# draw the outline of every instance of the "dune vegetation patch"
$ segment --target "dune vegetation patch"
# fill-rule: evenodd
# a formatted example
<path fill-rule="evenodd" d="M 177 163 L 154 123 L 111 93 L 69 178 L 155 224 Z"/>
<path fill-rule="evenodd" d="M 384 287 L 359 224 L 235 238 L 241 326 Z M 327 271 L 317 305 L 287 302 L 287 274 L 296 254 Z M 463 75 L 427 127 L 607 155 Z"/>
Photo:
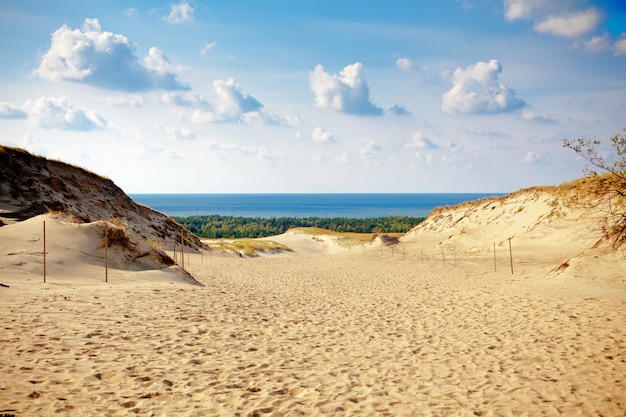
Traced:
<path fill-rule="evenodd" d="M 216 239 L 214 240 L 204 240 L 204 243 L 208 245 L 211 249 L 223 252 L 237 253 L 242 256 L 251 257 L 255 257 L 261 254 L 266 253 L 272 254 L 292 251 L 288 246 L 271 240 L 251 239 Z"/>
<path fill-rule="evenodd" d="M 304 228 L 295 228 L 288 230 L 291 232 L 301 233 L 310 235 L 315 239 L 324 236 L 328 236 L 336 240 L 340 244 L 344 246 L 350 246 L 358 244 L 365 244 L 371 242 L 380 236 L 384 236 L 388 238 L 397 240 L 405 233 L 386 233 L 381 235 L 380 233 L 366 233 L 344 232 L 340 232 L 314 227 L 306 227 Z"/>

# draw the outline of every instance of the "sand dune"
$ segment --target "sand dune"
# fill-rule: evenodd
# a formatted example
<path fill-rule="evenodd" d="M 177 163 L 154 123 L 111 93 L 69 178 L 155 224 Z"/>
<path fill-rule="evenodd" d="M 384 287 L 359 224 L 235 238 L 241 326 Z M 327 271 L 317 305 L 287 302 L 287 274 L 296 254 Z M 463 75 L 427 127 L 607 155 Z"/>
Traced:
<path fill-rule="evenodd" d="M 0 228 L 0 415 L 26 416 L 75 415 L 120 416 L 324 416 L 537 416 L 623 416 L 626 409 L 626 248 L 615 249 L 604 235 L 602 211 L 589 211 L 572 204 L 570 189 L 529 189 L 509 196 L 435 210 L 426 221 L 398 241 L 379 237 L 370 243 L 293 231 L 270 239 L 288 245 L 292 251 L 250 258 L 205 251 L 186 255 L 186 268 L 203 286 L 196 285 L 180 267 L 164 265 L 162 255 L 133 233 L 110 247 L 109 283 L 104 282 L 103 227 L 116 228 L 108 222 L 72 223 L 66 216 L 46 214 Z M 43 283 L 42 221 L 47 223 L 47 282 Z"/>

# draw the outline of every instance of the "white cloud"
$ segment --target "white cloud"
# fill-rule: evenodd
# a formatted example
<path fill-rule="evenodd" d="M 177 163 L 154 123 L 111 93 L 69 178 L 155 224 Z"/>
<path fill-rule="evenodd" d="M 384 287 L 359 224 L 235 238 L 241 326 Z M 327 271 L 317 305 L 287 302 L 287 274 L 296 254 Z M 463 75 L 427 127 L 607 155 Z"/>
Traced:
<path fill-rule="evenodd" d="M 511 21 L 519 19 L 523 19 L 528 18 L 532 15 L 539 9 L 543 8 L 548 2 L 548 0 L 504 0 L 505 16 L 506 20 Z"/>
<path fill-rule="evenodd" d="M 615 42 L 614 47 L 614 56 L 617 56 L 626 55 L 626 32 L 625 32 L 621 34 L 620 39 Z"/>
<path fill-rule="evenodd" d="M 185 0 L 179 4 L 173 5 L 168 16 L 163 19 L 169 23 L 177 24 L 193 20 L 193 16 L 194 8 L 189 5 Z"/>
<path fill-rule="evenodd" d="M 584 35 L 594 30 L 600 22 L 601 15 L 596 9 L 591 8 L 585 11 L 575 12 L 566 14 L 549 16 L 541 21 L 537 22 L 534 27 L 535 31 L 544 34 L 548 34 L 559 37 L 574 38 Z"/>
<path fill-rule="evenodd" d="M 325 72 L 322 65 L 317 65 L 313 71 L 309 74 L 309 81 L 310 87 L 314 94 L 316 106 L 324 108 L 328 108 L 348 114 L 357 115 L 381 115 L 384 111 L 371 102 L 369 95 L 369 88 L 367 82 L 364 77 L 365 73 L 365 68 L 362 63 L 358 62 L 347 66 L 337 75 L 331 75 Z"/>
<path fill-rule="evenodd" d="M 41 97 L 34 101 L 30 100 L 25 103 L 25 108 L 28 109 L 31 119 L 40 127 L 48 129 L 54 128 L 58 129 L 80 131 L 86 131 L 106 128 L 107 124 L 106 120 L 96 112 L 77 109 L 72 106 L 65 97 Z"/>
<path fill-rule="evenodd" d="M 184 140 L 195 139 L 196 137 L 195 133 L 189 129 L 185 127 L 167 126 L 166 128 L 166 132 L 169 138 L 171 139 Z"/>
<path fill-rule="evenodd" d="M 211 140 L 205 142 L 203 145 L 208 151 L 229 154 L 237 154 L 245 156 L 249 156 L 257 160 L 266 160 L 271 161 L 284 159 L 283 155 L 276 151 L 267 149 L 267 146 L 254 146 L 242 145 L 231 142 L 225 142 L 221 140 Z"/>
<path fill-rule="evenodd" d="M 162 51 L 155 47 L 151 47 L 149 51 L 147 56 L 143 58 L 144 67 L 150 71 L 152 71 L 160 75 L 173 74 L 178 72 L 184 69 L 184 67 L 172 65 L 168 58 L 164 55 Z"/>
<path fill-rule="evenodd" d="M 520 117 L 523 120 L 535 122 L 554 124 L 558 123 L 558 120 L 544 113 L 538 113 L 531 109 L 527 108 L 521 112 Z"/>
<path fill-rule="evenodd" d="M 411 141 L 405 144 L 404 148 L 408 149 L 413 148 L 418 148 L 435 149 L 439 147 L 430 140 L 424 137 L 421 131 L 417 131 L 413 132 Z"/>
<path fill-rule="evenodd" d="M 594 36 L 587 40 L 582 40 L 574 43 L 573 47 L 582 49 L 588 52 L 600 52 L 605 51 L 611 49 L 611 44 L 609 36 L 606 32 L 602 35 Z"/>
<path fill-rule="evenodd" d="M 203 57 L 204 56 L 209 52 L 216 46 L 216 42 L 207 42 L 201 50 L 200 53 Z"/>
<path fill-rule="evenodd" d="M 505 112 L 514 110 L 526 105 L 522 100 L 515 97 L 515 91 L 500 83 L 498 78 L 502 70 L 500 63 L 495 59 L 488 62 L 479 62 L 466 68 L 457 68 L 454 72 L 452 78 L 453 87 L 447 92 L 443 94 L 442 103 L 442 110 L 451 113 L 473 114 Z"/>
<path fill-rule="evenodd" d="M 130 91 L 144 91 L 152 89 L 184 90 L 189 88 L 179 81 L 177 73 L 181 68 L 172 65 L 162 52 L 154 47 L 150 49 L 148 56 L 141 61 L 134 55 L 136 47 L 123 35 L 102 31 L 98 19 L 87 19 L 84 22 L 82 29 L 71 29 L 64 24 L 52 34 L 50 49 L 42 56 L 39 67 L 33 72 L 41 78 L 56 81 L 64 81 L 81 82 L 103 88 Z"/>
<path fill-rule="evenodd" d="M 136 8 L 132 7 L 131 7 L 124 10 L 124 16 L 128 17 L 132 17 L 138 15 L 138 11 Z"/>
<path fill-rule="evenodd" d="M 413 72 L 417 69 L 413 63 L 410 59 L 406 58 L 401 58 L 396 60 L 396 66 L 401 70 L 407 72 Z"/>
<path fill-rule="evenodd" d="M 28 118 L 28 114 L 24 110 L 17 106 L 11 103 L 5 102 L 0 102 L 0 119 L 24 119 Z"/>
<path fill-rule="evenodd" d="M 526 163 L 530 164 L 535 163 L 541 160 L 541 155 L 539 154 L 534 151 L 528 151 L 522 159 L 523 162 Z"/>
<path fill-rule="evenodd" d="M 315 128 L 314 127 L 311 138 L 314 142 L 321 143 L 328 143 L 328 144 L 337 142 L 333 134 L 332 133 L 325 130 L 320 126 L 319 126 Z"/>
<path fill-rule="evenodd" d="M 217 113 L 223 117 L 228 119 L 235 120 L 243 113 L 256 111 L 262 108 L 262 104 L 248 93 L 244 94 L 239 86 L 233 78 L 229 78 L 225 80 L 217 80 L 213 82 L 213 86 L 217 95 L 218 99 L 215 105 Z"/>
<path fill-rule="evenodd" d="M 101 99 L 100 100 L 109 105 L 117 107 L 127 107 L 140 108 L 144 106 L 144 101 L 142 97 L 138 95 L 118 95 L 114 96 L 108 96 Z"/>
<path fill-rule="evenodd" d="M 217 122 L 232 123 L 257 124 L 296 126 L 300 123 L 299 118 L 287 117 L 283 117 L 262 111 L 263 105 L 255 98 L 248 93 L 244 93 L 238 83 L 232 77 L 224 80 L 215 80 L 213 83 L 216 99 L 210 109 L 205 111 L 197 108 L 192 114 L 190 120 L 194 123 L 213 123 Z"/>
<path fill-rule="evenodd" d="M 192 91 L 169 91 L 163 93 L 160 97 L 159 102 L 163 104 L 174 104 L 178 106 L 185 107 L 189 107 L 193 106 L 201 108 L 207 109 L 211 107 L 208 101 L 204 99 L 204 97 Z"/>
<path fill-rule="evenodd" d="M 431 153 L 424 153 L 421 151 L 417 151 L 413 156 L 414 159 L 418 161 L 425 160 L 427 163 L 431 163 L 435 156 Z"/>
<path fill-rule="evenodd" d="M 371 140 L 369 140 L 359 149 L 358 153 L 359 155 L 364 156 L 370 158 L 374 157 L 376 154 L 380 153 L 383 149 L 382 147 Z"/>
<path fill-rule="evenodd" d="M 466 129 L 465 131 L 470 134 L 474 134 L 482 136 L 494 137 L 499 138 L 505 138 L 510 137 L 510 135 L 501 131 L 492 128 L 488 126 L 483 125 L 474 129 Z"/>

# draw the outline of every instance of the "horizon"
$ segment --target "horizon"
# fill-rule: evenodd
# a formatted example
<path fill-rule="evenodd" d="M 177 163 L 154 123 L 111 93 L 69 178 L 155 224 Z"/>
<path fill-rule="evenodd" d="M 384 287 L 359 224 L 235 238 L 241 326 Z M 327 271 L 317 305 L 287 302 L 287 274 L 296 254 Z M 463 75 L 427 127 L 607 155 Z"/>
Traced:
<path fill-rule="evenodd" d="M 626 3 L 619 0 L 567 0 L 555 2 L 540 0 L 447 0 L 427 4 L 394 0 L 384 4 L 321 1 L 313 4 L 276 0 L 261 3 L 185 0 L 141 2 L 138 6 L 119 0 L 99 4 L 54 0 L 43 4 L 33 0 L 6 0 L 0 8 L 0 143 L 81 167 L 108 178 L 129 194 L 374 194 L 484 193 L 475 189 L 506 190 L 485 192 L 504 195 L 528 187 L 568 183 L 582 177 L 585 161 L 563 145 L 563 139 L 600 139 L 606 156 L 610 154 L 609 138 L 626 126 Z"/>

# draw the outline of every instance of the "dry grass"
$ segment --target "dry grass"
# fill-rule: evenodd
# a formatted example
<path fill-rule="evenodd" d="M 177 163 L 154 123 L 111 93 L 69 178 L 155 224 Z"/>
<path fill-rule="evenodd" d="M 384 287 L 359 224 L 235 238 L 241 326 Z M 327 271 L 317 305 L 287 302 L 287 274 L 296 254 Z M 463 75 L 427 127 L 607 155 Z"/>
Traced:
<path fill-rule="evenodd" d="M 217 239 L 215 240 L 207 240 L 203 241 L 211 248 L 223 252 L 237 253 L 242 256 L 253 257 L 258 256 L 262 253 L 278 253 L 292 250 L 287 246 L 270 240 L 250 239 Z"/>
<path fill-rule="evenodd" d="M 320 228 L 310 227 L 312 228 L 294 228 L 289 230 L 293 232 L 297 232 L 313 236 L 314 238 L 317 236 L 330 236 L 336 239 L 339 244 L 346 247 L 355 245 L 359 245 L 372 242 L 378 236 L 384 236 L 389 240 L 395 239 L 396 240 L 405 235 L 402 233 L 384 233 L 386 234 L 371 233 L 337 232 Z"/>

